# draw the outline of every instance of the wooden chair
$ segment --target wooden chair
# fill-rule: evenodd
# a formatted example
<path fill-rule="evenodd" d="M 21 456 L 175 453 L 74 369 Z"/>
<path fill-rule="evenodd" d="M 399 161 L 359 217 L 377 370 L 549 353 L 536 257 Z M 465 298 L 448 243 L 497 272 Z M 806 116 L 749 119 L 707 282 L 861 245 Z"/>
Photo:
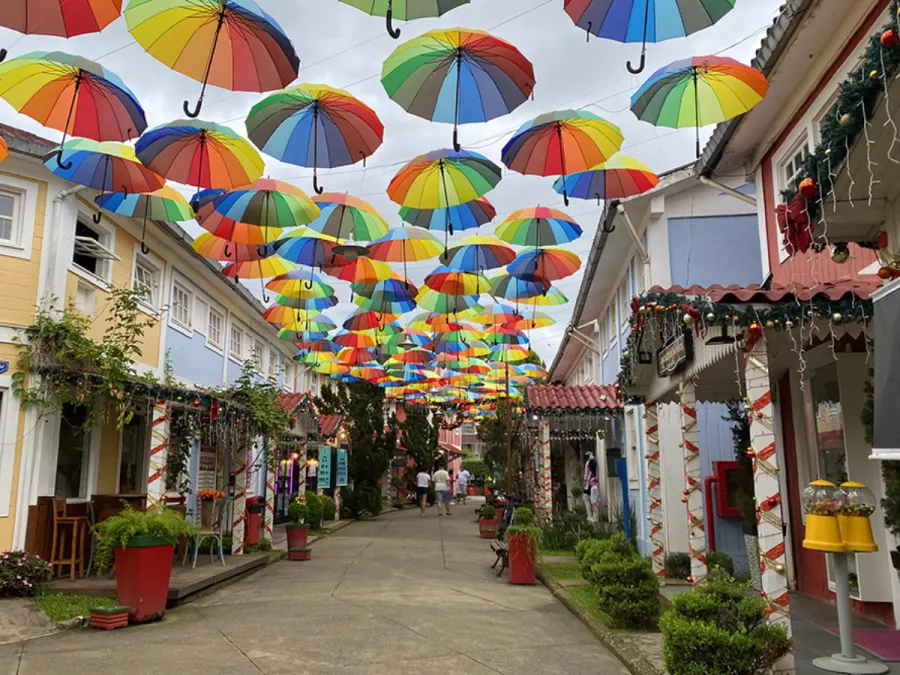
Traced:
<path fill-rule="evenodd" d="M 193 550 L 193 559 L 192 568 L 196 567 L 199 550 L 204 541 L 210 541 L 210 564 L 214 559 L 214 549 L 217 549 L 219 561 L 225 566 L 223 551 L 223 519 L 227 512 L 227 499 L 218 499 L 215 503 L 212 529 L 198 529 L 186 547 L 182 563 L 182 567 Z"/>
<path fill-rule="evenodd" d="M 57 576 L 61 576 L 63 566 L 69 565 L 70 581 L 75 581 L 75 567 L 78 566 L 78 575 L 84 577 L 84 538 L 89 530 L 89 522 L 87 516 L 68 516 L 66 510 L 66 500 L 59 498 L 53 498 L 53 534 L 51 556 L 51 562 L 54 566 Z M 69 556 L 65 558 L 66 548 L 66 535 L 68 535 L 68 548 Z"/>

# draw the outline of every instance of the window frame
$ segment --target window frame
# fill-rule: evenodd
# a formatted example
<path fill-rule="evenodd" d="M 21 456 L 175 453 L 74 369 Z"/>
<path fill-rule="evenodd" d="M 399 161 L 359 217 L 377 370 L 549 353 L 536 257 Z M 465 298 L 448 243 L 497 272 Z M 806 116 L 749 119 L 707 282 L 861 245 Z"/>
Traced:
<path fill-rule="evenodd" d="M 639 484 L 640 480 L 640 469 L 639 471 L 640 453 L 639 424 L 636 408 L 630 407 L 625 410 L 625 438 L 626 464 L 627 468 L 629 485 Z"/>
<path fill-rule="evenodd" d="M 169 325 L 180 332 L 190 337 L 194 334 L 192 326 L 193 301 L 194 293 L 188 286 L 177 279 L 173 279 L 171 287 L 171 292 L 169 306 Z M 176 316 L 177 296 L 179 291 L 185 294 L 188 303 L 185 309 L 186 323 Z"/>
<path fill-rule="evenodd" d="M 0 179 L 0 190 L 18 196 L 18 209 L 17 214 L 19 221 L 16 240 L 6 240 L 0 241 L 0 256 L 10 257 L 30 260 L 35 247 L 34 238 L 38 193 L 42 183 L 21 176 L 2 175 Z M 40 253 L 40 242 L 36 248 Z"/>
<path fill-rule="evenodd" d="M 607 351 L 618 344 L 618 327 L 616 314 L 617 300 L 607 307 L 605 319 L 605 330 L 607 334 Z"/>
<path fill-rule="evenodd" d="M 232 323 L 229 332 L 229 338 L 228 353 L 229 359 L 242 364 L 245 358 L 244 353 L 244 338 L 246 333 L 240 326 L 235 323 Z M 235 335 L 239 336 L 238 350 L 235 352 Z"/>
<path fill-rule="evenodd" d="M 162 303 L 162 292 L 165 276 L 165 265 L 163 261 L 152 254 L 144 254 L 140 249 L 140 245 L 135 245 L 132 267 L 131 284 L 132 289 L 136 288 L 138 268 L 141 267 L 150 272 L 155 279 L 155 288 L 151 288 L 150 296 L 139 302 L 141 306 L 149 311 L 152 315 L 157 316 Z"/>
<path fill-rule="evenodd" d="M 220 354 L 224 354 L 225 342 L 226 319 L 224 313 L 211 304 L 208 305 L 205 342 L 205 346 Z M 218 342 L 212 338 L 213 326 L 212 318 L 214 315 L 219 321 L 219 338 Z"/>
<path fill-rule="evenodd" d="M 265 341 L 261 340 L 258 336 L 252 333 L 252 346 L 251 351 L 253 359 L 255 361 L 256 371 L 261 375 L 265 375 L 267 368 L 267 351 Z"/>
<path fill-rule="evenodd" d="M 277 380 L 280 374 L 279 359 L 279 353 L 274 347 L 269 347 L 268 352 L 267 372 L 269 377 Z"/>
<path fill-rule="evenodd" d="M 108 224 L 103 220 L 99 223 L 94 223 L 91 215 L 83 211 L 79 210 L 76 215 L 76 229 L 78 224 L 98 234 L 98 239 L 91 246 L 101 249 L 112 258 L 97 258 L 100 272 L 92 272 L 75 262 L 74 258 L 79 239 L 75 234 L 77 230 L 73 227 L 73 246 L 72 255 L 69 261 L 69 270 L 107 291 L 111 283 L 114 263 L 122 260 L 115 254 L 116 238 L 116 228 Z"/>
<path fill-rule="evenodd" d="M 19 190 L 14 190 L 5 185 L 0 184 L 0 197 L 9 197 L 13 203 L 13 211 L 10 217 L 10 236 L 8 239 L 0 238 L 0 246 L 14 248 L 22 248 L 23 213 L 23 198 L 24 194 Z"/>

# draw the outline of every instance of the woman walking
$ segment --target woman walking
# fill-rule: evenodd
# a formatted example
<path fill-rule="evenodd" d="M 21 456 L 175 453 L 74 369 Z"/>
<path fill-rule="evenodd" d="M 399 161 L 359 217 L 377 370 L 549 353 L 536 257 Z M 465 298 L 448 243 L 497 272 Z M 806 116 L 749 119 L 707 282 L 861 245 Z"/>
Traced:
<path fill-rule="evenodd" d="M 438 463 L 438 469 L 434 474 L 432 478 L 437 497 L 438 513 L 439 517 L 443 516 L 442 507 L 445 509 L 448 516 L 452 516 L 450 503 L 451 499 L 450 484 L 450 477 L 444 466 L 444 462 Z"/>
<path fill-rule="evenodd" d="M 421 517 L 425 517 L 426 513 L 427 500 L 431 477 L 423 468 L 417 475 L 417 487 L 416 491 L 421 513 Z"/>

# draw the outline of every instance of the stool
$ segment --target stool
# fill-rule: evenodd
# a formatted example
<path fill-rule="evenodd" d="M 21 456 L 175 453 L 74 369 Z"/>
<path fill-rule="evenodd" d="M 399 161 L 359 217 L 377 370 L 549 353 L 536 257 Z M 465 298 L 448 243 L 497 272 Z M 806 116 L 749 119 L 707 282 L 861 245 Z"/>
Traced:
<path fill-rule="evenodd" d="M 51 562 L 55 568 L 57 576 L 61 576 L 63 566 L 68 565 L 70 573 L 70 580 L 75 581 L 75 567 L 78 566 L 78 575 L 84 577 L 84 536 L 89 528 L 87 516 L 79 516 L 69 517 L 66 513 L 66 500 L 58 498 L 53 498 L 53 535 L 51 555 Z M 65 557 L 66 547 L 65 537 L 67 528 L 70 528 L 69 550 L 69 557 Z"/>

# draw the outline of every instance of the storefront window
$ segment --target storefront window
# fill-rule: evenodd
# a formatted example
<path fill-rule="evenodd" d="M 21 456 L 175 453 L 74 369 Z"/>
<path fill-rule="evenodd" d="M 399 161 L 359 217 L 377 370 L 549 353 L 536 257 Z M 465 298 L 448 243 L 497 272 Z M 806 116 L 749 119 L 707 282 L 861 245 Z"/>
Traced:
<path fill-rule="evenodd" d="M 831 364 L 815 371 L 812 377 L 812 391 L 813 413 L 815 424 L 819 476 L 838 485 L 848 480 L 846 464 L 846 452 L 844 440 L 844 431 L 838 379 L 837 364 Z"/>
<path fill-rule="evenodd" d="M 119 471 L 119 480 L 118 493 L 123 494 L 135 494 L 142 491 L 137 486 L 143 486 L 146 475 L 144 463 L 149 450 L 149 441 L 147 437 L 146 417 L 136 414 L 122 429 L 122 447 Z"/>
<path fill-rule="evenodd" d="M 65 404 L 62 411 L 57 460 L 54 496 L 62 498 L 77 498 L 86 496 L 86 485 L 89 441 L 90 435 L 84 431 L 83 426 L 87 418 L 87 411 L 85 407 Z"/>

